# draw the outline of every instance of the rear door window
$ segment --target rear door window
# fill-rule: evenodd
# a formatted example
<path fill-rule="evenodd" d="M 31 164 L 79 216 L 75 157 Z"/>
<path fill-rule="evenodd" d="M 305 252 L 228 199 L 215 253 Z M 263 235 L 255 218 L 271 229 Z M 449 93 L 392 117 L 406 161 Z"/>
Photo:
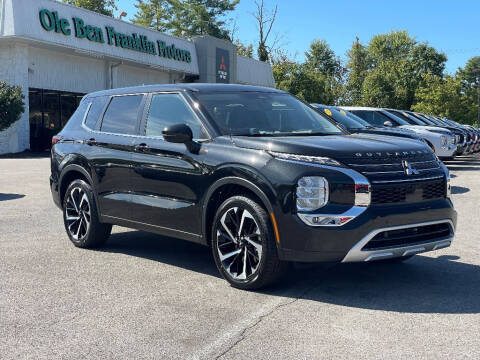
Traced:
<path fill-rule="evenodd" d="M 136 95 L 114 96 L 111 100 L 103 118 L 101 129 L 102 132 L 105 132 L 119 134 L 127 134 L 131 135 L 136 134 L 139 114 L 143 97 L 143 93 L 142 95 Z"/>
<path fill-rule="evenodd" d="M 102 114 L 106 104 L 109 98 L 105 96 L 100 96 L 102 97 L 97 97 L 92 99 L 91 101 L 91 105 L 87 116 L 85 120 L 85 125 L 89 128 L 95 130 L 98 122 L 98 121 Z"/>

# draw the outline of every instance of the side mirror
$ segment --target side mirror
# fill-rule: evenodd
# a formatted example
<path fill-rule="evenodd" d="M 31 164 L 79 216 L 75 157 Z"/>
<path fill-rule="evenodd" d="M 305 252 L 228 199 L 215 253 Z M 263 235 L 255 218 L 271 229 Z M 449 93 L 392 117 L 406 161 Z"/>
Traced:
<path fill-rule="evenodd" d="M 382 124 L 386 127 L 393 127 L 393 123 L 390 121 L 388 120 L 386 121 Z"/>
<path fill-rule="evenodd" d="M 165 141 L 173 143 L 182 143 L 186 144 L 191 143 L 193 138 L 193 134 L 191 129 L 188 125 L 184 124 L 177 124 L 166 127 L 162 132 L 162 134 L 165 140 Z"/>

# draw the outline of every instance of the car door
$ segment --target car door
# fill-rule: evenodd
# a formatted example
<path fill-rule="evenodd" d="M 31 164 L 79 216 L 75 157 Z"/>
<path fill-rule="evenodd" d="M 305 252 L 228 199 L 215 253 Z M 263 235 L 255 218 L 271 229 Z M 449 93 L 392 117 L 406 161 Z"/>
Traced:
<path fill-rule="evenodd" d="M 201 233 L 201 210 L 198 202 L 206 188 L 204 183 L 207 172 L 204 166 L 205 144 L 201 145 L 197 152 L 188 150 L 185 144 L 171 143 L 165 141 L 162 135 L 162 130 L 171 125 L 182 123 L 189 125 L 193 133 L 194 140 L 208 140 L 208 134 L 200 119 L 188 103 L 185 97 L 179 93 L 154 93 L 149 96 L 149 103 L 141 130 L 142 136 L 138 136 L 135 140 L 135 149 L 133 154 L 132 197 L 132 216 L 134 221 L 155 227 L 156 231 L 168 235 L 185 238 L 195 241 Z"/>
<path fill-rule="evenodd" d="M 98 201 L 101 215 L 119 219 L 129 219 L 131 215 L 130 201 L 131 203 L 130 191 L 132 171 L 132 153 L 134 149 L 133 144 L 135 137 L 138 133 L 139 125 L 144 102 L 144 94 L 114 96 L 110 98 L 101 122 L 97 126 L 97 130 L 91 133 L 87 143 L 90 149 L 87 156 L 95 174 L 97 184 L 96 188 Z"/>

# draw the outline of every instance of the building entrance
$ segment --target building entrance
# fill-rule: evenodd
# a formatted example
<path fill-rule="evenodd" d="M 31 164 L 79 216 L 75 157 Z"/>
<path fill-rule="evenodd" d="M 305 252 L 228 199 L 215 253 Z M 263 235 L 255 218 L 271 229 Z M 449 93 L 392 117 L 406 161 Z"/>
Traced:
<path fill-rule="evenodd" d="M 30 131 L 30 147 L 32 151 L 42 151 L 50 148 L 51 144 L 51 138 L 61 130 L 78 106 L 84 94 L 43 89 L 29 88 L 29 109 Z"/>

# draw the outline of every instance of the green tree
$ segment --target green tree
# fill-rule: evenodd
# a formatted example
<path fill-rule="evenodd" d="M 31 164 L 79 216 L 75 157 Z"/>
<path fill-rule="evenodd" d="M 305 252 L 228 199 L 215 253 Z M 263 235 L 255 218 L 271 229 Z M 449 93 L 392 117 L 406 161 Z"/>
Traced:
<path fill-rule="evenodd" d="M 137 12 L 132 20 L 132 22 L 138 25 L 153 29 L 158 31 L 163 32 L 167 31 L 172 14 L 172 9 L 170 0 L 135 0 L 138 2 L 134 5 L 137 9 Z"/>
<path fill-rule="evenodd" d="M 345 90 L 348 95 L 347 103 L 354 105 L 363 103 L 363 85 L 370 65 L 369 60 L 368 53 L 365 46 L 361 44 L 358 37 L 357 37 L 355 42 L 352 44 L 352 48 L 347 53 L 348 60 L 347 65 L 348 76 Z"/>
<path fill-rule="evenodd" d="M 272 70 L 277 88 L 287 91 L 308 102 L 312 102 L 326 104 L 332 104 L 335 100 L 329 88 L 329 84 L 326 76 L 319 72 L 313 71 L 306 65 L 290 60 L 286 56 L 282 56 L 275 60 L 272 65 Z"/>
<path fill-rule="evenodd" d="M 0 132 L 10 127 L 14 123 L 19 120 L 21 115 L 25 111 L 24 96 L 21 90 L 22 90 L 20 86 L 12 86 L 7 83 L 3 81 L 0 81 Z"/>
<path fill-rule="evenodd" d="M 305 56 L 306 60 L 304 64 L 308 74 L 318 79 L 321 78 L 324 85 L 325 97 L 328 104 L 333 104 L 340 101 L 343 102 L 344 94 L 344 78 L 346 70 L 342 65 L 340 59 L 338 58 L 325 40 L 314 40 L 310 45 L 309 50 L 305 52 Z"/>
<path fill-rule="evenodd" d="M 62 0 L 63 2 L 79 7 L 94 11 L 104 15 L 113 16 L 113 11 L 117 9 L 116 4 L 116 0 Z"/>
<path fill-rule="evenodd" d="M 446 56 L 426 43 L 419 43 L 405 31 L 393 31 L 389 33 L 377 35 L 372 38 L 367 46 L 363 47 L 357 40 L 353 45 L 348 55 L 349 59 L 347 66 L 349 73 L 347 83 L 348 97 L 350 101 L 360 105 L 383 107 L 391 107 L 401 109 L 410 109 L 415 102 L 415 95 L 417 88 L 424 85 L 424 74 L 442 76 L 445 66 Z"/>
<path fill-rule="evenodd" d="M 480 56 L 472 58 L 468 60 L 464 68 L 460 68 L 458 71 L 458 74 L 464 82 L 467 87 L 478 87 L 478 76 L 480 76 Z"/>
<path fill-rule="evenodd" d="M 244 44 L 239 40 L 237 39 L 234 43 L 234 44 L 236 47 L 237 54 L 243 56 L 251 58 L 253 58 L 253 54 L 254 50 L 253 48 L 253 44 L 249 44 L 248 46 Z"/>
<path fill-rule="evenodd" d="M 335 54 L 326 41 L 317 39 L 313 41 L 310 45 L 309 50 L 305 52 L 306 64 L 313 70 L 318 71 L 326 75 L 338 76 L 342 76 L 343 72 L 343 68 L 341 64 L 340 60 Z"/>
<path fill-rule="evenodd" d="M 437 75 L 427 74 L 423 76 L 424 83 L 417 89 L 416 94 L 417 103 L 413 107 L 414 111 L 441 116 L 445 116 L 459 122 L 470 124 L 474 124 L 476 120 L 477 110 L 475 93 L 465 93 L 463 86 L 461 76 L 455 76 L 447 75 L 443 77 Z"/>
<path fill-rule="evenodd" d="M 227 22 L 226 17 L 228 13 L 234 10 L 240 0 L 171 0 L 172 10 L 172 18 L 168 25 L 173 35 L 180 36 L 189 38 L 194 36 L 203 35 L 210 35 L 218 38 L 229 39 L 229 32 L 226 26 Z"/>

